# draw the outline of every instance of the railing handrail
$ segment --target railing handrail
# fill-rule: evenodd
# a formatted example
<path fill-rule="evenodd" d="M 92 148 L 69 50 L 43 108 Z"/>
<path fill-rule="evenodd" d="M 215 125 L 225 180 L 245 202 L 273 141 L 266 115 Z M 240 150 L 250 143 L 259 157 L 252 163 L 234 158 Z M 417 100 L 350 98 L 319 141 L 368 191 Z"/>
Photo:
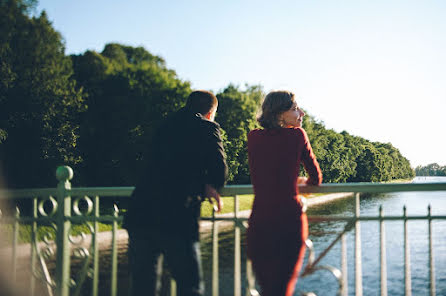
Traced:
<path fill-rule="evenodd" d="M 344 192 L 367 193 L 401 192 L 420 191 L 441 191 L 446 190 L 446 182 L 404 183 L 382 183 L 361 182 L 357 183 L 324 183 L 318 186 L 299 185 L 299 193 L 337 193 Z M 252 185 L 228 185 L 223 188 L 222 193 L 223 196 L 250 194 L 253 193 Z"/>
<path fill-rule="evenodd" d="M 402 192 L 419 191 L 441 191 L 446 190 L 446 182 L 407 183 L 375 183 L 362 182 L 358 183 L 324 183 L 318 186 L 299 185 L 299 193 L 334 193 L 345 192 L 368 193 Z M 90 195 L 94 196 L 98 195 L 102 197 L 129 197 L 135 188 L 134 186 L 125 186 L 123 187 L 76 187 L 66 191 L 74 196 Z M 9 198 L 30 198 L 36 196 L 53 196 L 57 194 L 57 188 L 41 188 L 37 189 L 26 189 L 0 190 L 0 199 Z M 249 184 L 245 185 L 227 185 L 221 191 L 221 196 L 228 196 L 250 194 L 254 194 L 252 185 Z"/>

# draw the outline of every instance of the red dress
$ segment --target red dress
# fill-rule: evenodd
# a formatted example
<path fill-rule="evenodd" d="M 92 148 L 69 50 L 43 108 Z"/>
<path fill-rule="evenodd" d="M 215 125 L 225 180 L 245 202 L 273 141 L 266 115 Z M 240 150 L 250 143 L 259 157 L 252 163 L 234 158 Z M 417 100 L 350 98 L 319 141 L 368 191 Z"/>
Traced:
<path fill-rule="evenodd" d="M 277 129 L 252 130 L 248 136 L 248 150 L 251 179 L 254 189 L 255 196 L 247 234 L 248 246 L 248 256 L 251 260 L 257 280 L 262 290 L 262 296 L 292 296 L 303 261 L 305 252 L 305 240 L 308 235 L 308 224 L 306 214 L 303 213 L 298 193 L 297 181 L 302 163 L 309 175 L 307 184 L 320 184 L 322 180 L 321 172 L 305 131 L 301 128 L 281 128 Z"/>

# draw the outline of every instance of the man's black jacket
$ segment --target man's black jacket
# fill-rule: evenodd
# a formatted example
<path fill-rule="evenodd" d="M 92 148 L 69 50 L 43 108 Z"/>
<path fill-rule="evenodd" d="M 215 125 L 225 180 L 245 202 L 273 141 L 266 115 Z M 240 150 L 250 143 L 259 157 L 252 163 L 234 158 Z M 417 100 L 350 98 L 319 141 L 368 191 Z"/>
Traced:
<path fill-rule="evenodd" d="M 129 207 L 124 219 L 124 227 L 133 232 L 143 234 L 184 234 L 198 239 L 198 222 L 201 198 L 204 192 L 205 184 L 209 184 L 218 189 L 224 185 L 227 175 L 227 167 L 218 123 L 207 120 L 200 113 L 196 114 L 187 109 L 183 108 L 166 119 L 154 136 L 146 168 L 131 197 Z"/>

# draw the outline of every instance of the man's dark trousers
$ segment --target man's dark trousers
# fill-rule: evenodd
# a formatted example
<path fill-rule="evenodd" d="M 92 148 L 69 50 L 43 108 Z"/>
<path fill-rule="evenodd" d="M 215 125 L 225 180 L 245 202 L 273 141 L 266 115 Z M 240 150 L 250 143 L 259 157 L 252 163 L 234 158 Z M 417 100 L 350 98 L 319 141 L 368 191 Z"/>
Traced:
<path fill-rule="evenodd" d="M 131 273 L 132 296 L 159 296 L 161 289 L 161 280 L 163 261 L 163 257 L 171 273 L 175 279 L 177 284 L 177 296 L 200 296 L 204 295 L 204 287 L 202 277 L 202 271 L 200 261 L 200 245 L 198 240 L 190 237 L 181 237 L 181 234 L 157 235 L 135 234 L 129 236 L 129 261 Z M 137 258 L 134 254 L 138 254 Z"/>

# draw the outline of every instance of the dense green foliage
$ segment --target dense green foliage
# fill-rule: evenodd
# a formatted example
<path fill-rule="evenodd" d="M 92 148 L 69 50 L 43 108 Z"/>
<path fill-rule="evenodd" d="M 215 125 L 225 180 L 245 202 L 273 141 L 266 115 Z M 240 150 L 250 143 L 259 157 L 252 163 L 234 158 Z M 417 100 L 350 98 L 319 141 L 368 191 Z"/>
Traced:
<path fill-rule="evenodd" d="M 81 161 L 77 144 L 79 132 L 74 120 L 86 107 L 82 99 L 82 92 L 75 87 L 75 82 L 71 77 L 73 73 L 71 59 L 64 54 L 64 45 L 61 35 L 55 31 L 44 12 L 38 17 L 27 16 L 34 1 L 21 1 L 5 0 L 0 2 L 0 154 L 8 184 L 15 187 L 28 186 L 43 186 L 54 184 L 54 167 L 66 163 L 73 165 Z"/>
<path fill-rule="evenodd" d="M 303 127 L 306 129 L 314 151 L 322 170 L 325 182 L 381 182 L 399 179 L 413 178 L 415 174 L 408 160 L 394 147 L 389 143 L 371 142 L 363 138 L 351 135 L 344 131 L 340 133 L 325 128 L 323 124 L 314 121 L 312 117 L 308 116 L 304 121 Z"/>
<path fill-rule="evenodd" d="M 22 0 L 5 0 L 0 2 L 0 159 L 10 187 L 53 186 L 55 182 L 54 172 L 57 165 L 64 164 L 72 166 L 76 173 L 73 185 L 106 186 L 134 185 L 148 150 L 154 130 L 167 115 L 183 106 L 191 90 L 190 83 L 179 78 L 173 70 L 167 68 L 164 60 L 141 47 L 133 47 L 112 43 L 105 46 L 102 52 L 88 51 L 79 55 L 65 56 L 63 38 L 55 31 L 44 12 L 38 17 L 31 16 L 29 10 L 35 2 Z M 351 182 L 370 181 L 374 182 L 413 177 L 414 173 L 407 159 L 391 144 L 376 143 L 344 132 L 340 133 L 325 128 L 324 124 L 307 115 L 304 124 L 324 174 L 324 182 Z M 242 88 L 230 84 L 218 93 L 219 105 L 216 119 L 222 127 L 230 172 L 229 183 L 249 183 L 249 172 L 246 147 L 247 132 L 257 127 L 256 114 L 264 93 L 261 86 L 246 86 Z"/>
<path fill-rule="evenodd" d="M 250 130 L 258 127 L 256 119 L 256 114 L 263 95 L 261 86 L 246 86 L 245 92 L 232 85 L 230 85 L 217 95 L 219 102 L 219 107 L 216 119 L 220 124 L 225 133 L 225 148 L 227 156 L 227 160 L 229 169 L 229 181 L 233 183 L 246 184 L 250 183 L 247 151 L 246 147 L 247 135 Z"/>
<path fill-rule="evenodd" d="M 79 119 L 80 133 L 79 148 L 83 161 L 78 168 L 83 184 L 100 186 L 123 185 L 130 185 L 134 184 L 141 166 L 145 148 L 149 143 L 155 127 L 170 113 L 182 107 L 190 91 L 190 84 L 177 78 L 175 72 L 166 68 L 164 60 L 151 54 L 141 47 L 136 48 L 115 44 L 107 44 L 101 54 L 89 50 L 82 55 L 72 57 L 76 81 L 84 88 L 85 99 L 88 109 Z"/>
<path fill-rule="evenodd" d="M 417 176 L 446 176 L 446 166 L 440 166 L 440 165 L 436 163 L 432 163 L 425 166 L 418 166 L 415 168 L 415 172 Z"/>

